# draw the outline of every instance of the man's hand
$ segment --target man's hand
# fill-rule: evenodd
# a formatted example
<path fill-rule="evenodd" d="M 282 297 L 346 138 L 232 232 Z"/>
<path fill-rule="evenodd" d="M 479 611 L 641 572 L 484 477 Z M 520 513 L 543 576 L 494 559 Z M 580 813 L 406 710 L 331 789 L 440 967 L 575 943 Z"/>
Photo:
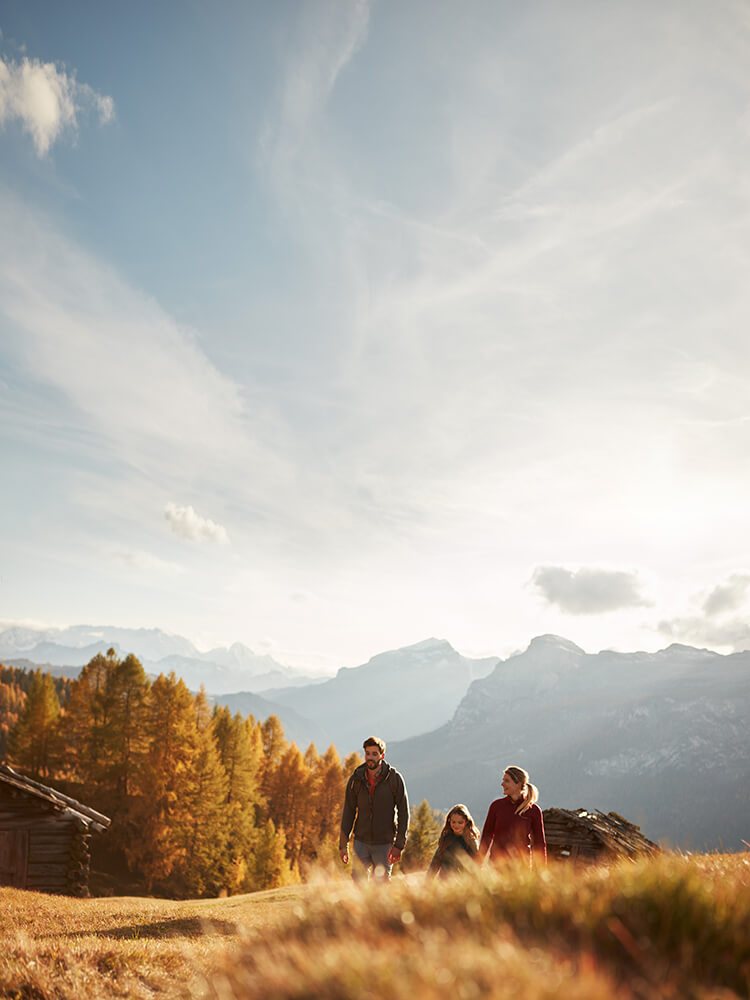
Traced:
<path fill-rule="evenodd" d="M 344 848 L 339 851 L 340 858 L 343 864 L 348 864 L 349 860 L 348 849 Z"/>
<path fill-rule="evenodd" d="M 392 846 L 389 852 L 388 859 L 389 863 L 393 864 L 399 862 L 401 858 L 402 852 L 398 847 Z"/>

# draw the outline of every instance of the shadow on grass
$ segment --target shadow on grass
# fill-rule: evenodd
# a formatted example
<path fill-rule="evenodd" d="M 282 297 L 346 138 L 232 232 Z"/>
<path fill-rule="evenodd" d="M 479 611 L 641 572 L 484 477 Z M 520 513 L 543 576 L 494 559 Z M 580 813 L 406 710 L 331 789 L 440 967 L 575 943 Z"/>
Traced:
<path fill-rule="evenodd" d="M 230 921 L 192 917 L 140 923 L 136 922 L 106 930 L 68 932 L 60 934 L 42 935 L 49 938 L 60 937 L 70 939 L 92 937 L 103 940 L 109 939 L 118 940 L 138 940 L 187 938 L 191 939 L 209 936 L 232 936 L 238 933 L 239 925 Z"/>

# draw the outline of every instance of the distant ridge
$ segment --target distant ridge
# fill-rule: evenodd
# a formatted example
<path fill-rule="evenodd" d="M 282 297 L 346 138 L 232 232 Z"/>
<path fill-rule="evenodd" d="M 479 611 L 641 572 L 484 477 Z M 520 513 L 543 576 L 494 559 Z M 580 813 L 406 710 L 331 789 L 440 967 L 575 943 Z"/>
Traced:
<path fill-rule="evenodd" d="M 541 807 L 590 808 L 618 812 L 641 827 L 645 836 L 690 849 L 740 849 L 750 830 L 750 651 L 725 655 L 676 643 L 654 653 L 602 651 L 591 655 L 566 638 L 548 634 L 533 638 L 526 649 L 503 660 L 496 657 L 474 660 L 462 656 L 445 640 L 431 638 L 400 649 L 379 653 L 361 666 L 341 668 L 334 678 L 295 686 L 286 683 L 260 691 L 246 669 L 235 689 L 212 690 L 201 655 L 189 657 L 166 653 L 162 660 L 180 675 L 179 665 L 198 671 L 209 693 L 234 710 L 261 716 L 271 705 L 290 736 L 302 747 L 311 737 L 321 749 L 333 741 L 341 755 L 360 748 L 364 735 L 381 735 L 388 743 L 388 759 L 406 775 L 411 798 L 418 801 L 426 797 L 434 808 L 447 808 L 459 800 L 467 803 L 480 823 L 489 802 L 499 794 L 500 770 L 509 763 L 525 766 L 541 789 Z M 0 633 L 0 659 L 10 663 L 33 660 L 28 653 L 7 657 L 8 631 Z M 213 676 L 229 686 L 234 676 L 232 667 L 215 663 Z M 257 679 L 271 680 L 267 657 L 256 657 Z M 24 630 L 26 646 L 52 641 Z M 92 634 L 80 633 L 81 647 L 89 652 Z M 245 657 L 244 649 L 229 648 L 227 657 Z"/>
<path fill-rule="evenodd" d="M 546 635 L 535 638 L 524 652 L 499 662 L 491 674 L 472 683 L 449 722 L 432 732 L 390 745 L 389 758 L 407 776 L 410 793 L 417 801 L 426 796 L 433 807 L 446 809 L 456 802 L 465 801 L 481 823 L 490 801 L 499 796 L 502 768 L 515 763 L 527 769 L 540 789 L 542 807 L 576 808 L 581 805 L 620 813 L 641 827 L 645 836 L 689 848 L 741 849 L 750 826 L 750 652 L 726 655 L 675 644 L 655 653 L 602 651 L 591 655 L 561 637 Z"/>
<path fill-rule="evenodd" d="M 314 720 L 343 753 L 361 749 L 362 740 L 369 735 L 379 735 L 388 741 L 431 730 L 450 719 L 472 680 L 487 676 L 499 661 L 497 657 L 473 659 L 462 656 L 445 640 L 431 638 L 406 647 L 378 654 L 361 666 L 340 669 L 334 678 L 316 685 L 269 691 L 267 695 Z"/>
<path fill-rule="evenodd" d="M 81 667 L 97 654 L 112 648 L 121 657 L 131 653 L 137 656 L 148 673 L 158 674 L 173 671 L 195 690 L 203 684 L 209 692 L 221 694 L 242 690 L 262 691 L 268 688 L 313 682 L 314 675 L 282 665 L 267 655 L 257 654 L 240 643 L 202 653 L 187 639 L 155 629 L 129 629 L 113 626 L 78 625 L 60 629 L 37 629 L 15 626 L 0 632 L 0 659 L 10 662 L 22 658 L 34 663 L 67 668 Z"/>

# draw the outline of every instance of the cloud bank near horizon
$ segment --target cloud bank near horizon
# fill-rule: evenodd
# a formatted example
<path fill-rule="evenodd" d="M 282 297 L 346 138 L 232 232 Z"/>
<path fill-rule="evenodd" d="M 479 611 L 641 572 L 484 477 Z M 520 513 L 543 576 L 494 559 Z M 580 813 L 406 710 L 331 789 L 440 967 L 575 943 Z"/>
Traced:
<path fill-rule="evenodd" d="M 640 582 L 636 573 L 584 567 L 574 571 L 562 567 L 542 566 L 536 568 L 532 576 L 532 582 L 547 602 L 556 605 L 564 612 L 571 615 L 597 615 L 634 607 L 644 607 L 650 604 L 642 595 Z"/>

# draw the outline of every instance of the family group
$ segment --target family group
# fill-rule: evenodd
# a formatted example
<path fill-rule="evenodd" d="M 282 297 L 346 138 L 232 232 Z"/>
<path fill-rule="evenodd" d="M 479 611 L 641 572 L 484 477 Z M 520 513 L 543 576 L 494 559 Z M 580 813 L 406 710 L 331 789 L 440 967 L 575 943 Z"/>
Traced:
<path fill-rule="evenodd" d="M 488 854 L 492 862 L 521 858 L 528 862 L 546 863 L 546 845 L 542 812 L 537 804 L 538 791 L 525 770 L 515 765 L 504 768 L 501 784 L 504 795 L 490 804 L 481 834 L 466 806 L 458 803 L 448 811 L 428 873 L 441 877 L 460 870 L 472 862 L 481 863 Z M 354 770 L 347 783 L 342 814 L 339 848 L 342 863 L 349 864 L 349 843 L 352 833 L 353 875 L 358 880 L 373 876 L 390 879 L 393 864 L 399 861 L 405 846 L 409 824 L 409 807 L 407 791 L 402 775 L 385 760 L 386 743 L 377 737 L 369 737 L 363 744 L 365 761 Z"/>

